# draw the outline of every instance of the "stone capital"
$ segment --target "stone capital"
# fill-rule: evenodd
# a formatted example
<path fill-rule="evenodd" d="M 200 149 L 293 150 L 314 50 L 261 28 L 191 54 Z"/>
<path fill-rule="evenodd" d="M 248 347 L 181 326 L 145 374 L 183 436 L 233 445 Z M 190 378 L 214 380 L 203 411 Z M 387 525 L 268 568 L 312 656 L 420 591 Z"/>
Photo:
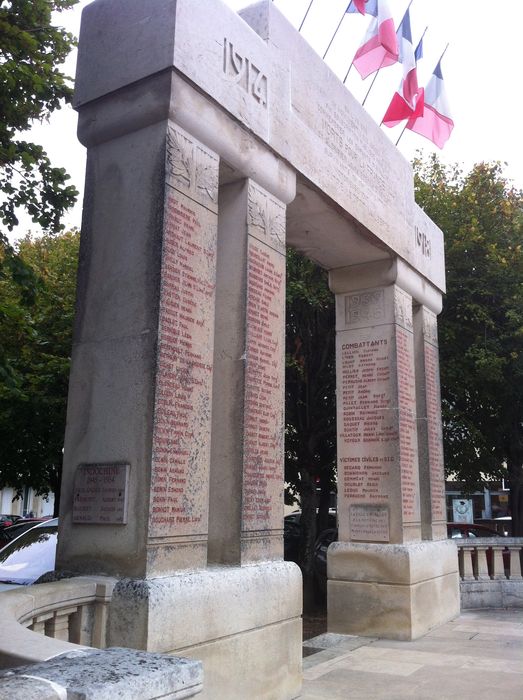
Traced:
<path fill-rule="evenodd" d="M 432 284 L 400 258 L 395 258 L 363 264 L 334 269 L 329 271 L 329 285 L 334 294 L 343 294 L 348 292 L 379 287 L 383 287 L 395 284 L 411 296 L 415 304 L 424 305 L 434 313 L 439 314 L 442 307 L 442 294 Z"/>

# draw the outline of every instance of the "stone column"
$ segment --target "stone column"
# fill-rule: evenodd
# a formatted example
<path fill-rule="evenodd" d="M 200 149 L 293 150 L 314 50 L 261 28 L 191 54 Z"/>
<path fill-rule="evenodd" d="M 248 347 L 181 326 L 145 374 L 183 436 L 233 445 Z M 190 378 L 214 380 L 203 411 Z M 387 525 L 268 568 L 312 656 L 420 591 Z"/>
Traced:
<path fill-rule="evenodd" d="M 336 293 L 337 369 L 338 478 L 339 537 L 341 541 L 399 543 L 420 539 L 419 482 L 418 478 L 413 334 L 411 297 L 396 285 L 359 290 L 351 289 L 351 268 L 343 272 L 337 270 L 331 273 L 331 284 Z"/>
<path fill-rule="evenodd" d="M 70 384 L 61 502 L 58 566 L 81 572 L 143 577 L 203 566 L 207 560 L 208 483 L 211 417 L 218 184 L 218 156 L 174 123 L 163 121 L 89 148 L 86 189 L 88 194 L 83 224 L 78 287 L 78 303 Z"/>
<path fill-rule="evenodd" d="M 285 206 L 250 179 L 222 186 L 220 190 L 220 209 L 214 386 L 218 409 L 213 413 L 209 557 L 210 562 L 225 564 L 283 558 L 281 529 L 283 513 L 284 381 L 285 233 Z"/>
<path fill-rule="evenodd" d="M 296 174 L 286 158 L 267 143 L 275 115 L 287 114 L 289 104 L 288 63 L 223 3 L 186 0 L 95 0 L 83 10 L 75 95 L 79 118 L 79 138 L 89 151 L 78 286 L 78 305 L 71 376 L 61 504 L 58 567 L 83 574 L 104 573 L 118 577 L 109 608 L 107 644 L 194 656 L 204 661 L 205 687 L 201 698 L 297 697 L 301 680 L 301 575 L 297 565 L 282 560 L 284 301 L 284 208 L 296 195 Z"/>
<path fill-rule="evenodd" d="M 422 537 L 426 540 L 439 540 L 447 538 L 443 447 L 440 392 L 437 317 L 435 313 L 424 305 L 417 305 L 414 310 L 414 327 L 416 370 L 417 419 L 418 433 Z"/>
<path fill-rule="evenodd" d="M 456 550 L 453 542 L 422 542 L 420 515 L 420 488 L 418 459 L 416 376 L 412 311 L 413 300 L 424 288 L 413 271 L 398 260 L 378 262 L 330 271 L 330 286 L 336 296 L 338 464 L 338 502 L 339 540 L 328 551 L 328 627 L 331 632 L 372 635 L 411 640 L 456 615 L 459 609 Z"/>

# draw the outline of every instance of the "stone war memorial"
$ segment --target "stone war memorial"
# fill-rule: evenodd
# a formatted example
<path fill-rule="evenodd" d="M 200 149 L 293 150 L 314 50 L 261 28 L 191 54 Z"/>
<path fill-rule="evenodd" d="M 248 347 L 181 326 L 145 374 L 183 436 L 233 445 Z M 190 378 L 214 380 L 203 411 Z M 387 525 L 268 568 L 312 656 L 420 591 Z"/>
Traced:
<path fill-rule="evenodd" d="M 283 561 L 285 254 L 289 245 L 327 269 L 336 300 L 339 541 L 328 552 L 328 631 L 411 641 L 460 612 L 456 546 L 446 538 L 437 330 L 445 283 L 442 233 L 415 204 L 411 167 L 333 73 L 273 5 L 264 0 L 236 14 L 219 0 L 96 0 L 83 10 L 75 94 L 79 139 L 88 149 L 74 342 L 64 459 L 57 569 L 118 578 L 108 613 L 107 645 L 174 654 L 204 661 L 204 698 L 294 698 L 301 685 L 301 576 L 297 565 Z"/>

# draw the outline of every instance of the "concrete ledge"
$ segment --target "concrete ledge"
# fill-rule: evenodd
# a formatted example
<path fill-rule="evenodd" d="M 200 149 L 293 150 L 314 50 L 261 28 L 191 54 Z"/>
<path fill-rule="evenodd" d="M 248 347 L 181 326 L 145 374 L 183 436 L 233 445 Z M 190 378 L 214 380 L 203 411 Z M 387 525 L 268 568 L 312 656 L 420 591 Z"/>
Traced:
<path fill-rule="evenodd" d="M 458 567 L 457 547 L 454 541 L 448 539 L 437 541 L 425 541 L 402 545 L 380 544 L 365 544 L 342 542 L 334 542 L 328 549 L 327 559 L 328 579 L 332 580 L 372 582 L 386 584 L 410 585 L 441 576 L 457 573 Z"/>
<path fill-rule="evenodd" d="M 461 609 L 494 608 L 523 608 L 523 581 L 499 580 L 489 580 L 487 581 L 461 581 L 460 585 L 461 605 Z"/>
<path fill-rule="evenodd" d="M 113 648 L 101 651 L 92 650 L 66 655 L 52 661 L 26 666 L 0 674 L 0 697 L 12 700 L 55 700 L 62 697 L 71 700 L 113 700 L 120 697 L 129 700 L 153 700 L 161 698 L 165 700 L 179 700 L 197 695 L 203 687 L 203 674 L 201 664 L 197 661 L 133 650 Z"/>

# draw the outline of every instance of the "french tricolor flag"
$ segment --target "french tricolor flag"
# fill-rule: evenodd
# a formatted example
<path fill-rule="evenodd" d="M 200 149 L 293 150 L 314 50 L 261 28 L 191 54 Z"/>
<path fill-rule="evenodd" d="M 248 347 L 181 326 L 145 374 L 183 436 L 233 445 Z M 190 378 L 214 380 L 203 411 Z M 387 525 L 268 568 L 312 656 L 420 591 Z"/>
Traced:
<path fill-rule="evenodd" d="M 362 45 L 357 51 L 352 62 L 362 78 L 364 79 L 381 68 L 392 65 L 398 61 L 399 50 L 396 33 L 392 16 L 385 0 L 376 0 L 376 15 L 370 25 Z M 369 14 L 369 2 L 365 8 Z"/>
<path fill-rule="evenodd" d="M 417 62 L 422 55 L 422 46 L 423 36 L 415 51 L 412 41 L 409 10 L 407 10 L 398 30 L 399 56 L 399 61 L 403 66 L 403 75 L 399 89 L 394 95 L 382 121 L 387 127 L 392 127 L 406 119 L 423 114 L 423 104 L 419 103 L 424 91 L 418 87 L 417 74 Z"/>
<path fill-rule="evenodd" d="M 411 117 L 405 127 L 428 139 L 441 149 L 449 138 L 454 127 L 454 123 L 451 116 L 444 86 L 440 59 L 425 89 L 423 115 Z"/>

